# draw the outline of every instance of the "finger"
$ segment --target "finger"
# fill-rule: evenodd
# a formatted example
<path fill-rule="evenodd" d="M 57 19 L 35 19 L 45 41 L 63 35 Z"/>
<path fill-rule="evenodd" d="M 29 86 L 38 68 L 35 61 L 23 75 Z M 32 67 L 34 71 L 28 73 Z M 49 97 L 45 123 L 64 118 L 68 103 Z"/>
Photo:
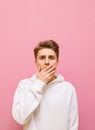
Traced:
<path fill-rule="evenodd" d="M 49 70 L 50 71 L 55 68 L 56 68 L 56 65 L 49 65 L 51 66 L 47 66 L 44 70 L 44 71 L 48 71 Z"/>
<path fill-rule="evenodd" d="M 45 66 L 44 71 L 46 71 L 53 67 L 53 65 L 50 65 L 46 67 Z"/>
<path fill-rule="evenodd" d="M 56 66 L 54 65 L 49 69 L 48 68 L 47 73 L 49 73 L 56 69 Z"/>
<path fill-rule="evenodd" d="M 49 76 L 49 77 L 54 75 L 55 73 L 55 69 L 53 70 L 46 75 Z"/>

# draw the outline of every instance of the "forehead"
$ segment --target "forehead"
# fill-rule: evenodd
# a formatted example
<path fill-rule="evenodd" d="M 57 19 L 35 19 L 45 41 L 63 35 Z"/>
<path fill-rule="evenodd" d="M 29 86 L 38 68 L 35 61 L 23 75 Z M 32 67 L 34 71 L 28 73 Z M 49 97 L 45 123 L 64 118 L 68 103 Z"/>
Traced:
<path fill-rule="evenodd" d="M 40 50 L 39 50 L 37 55 L 39 56 L 44 55 L 48 56 L 51 55 L 55 56 L 56 54 L 54 50 L 48 48 L 44 48 Z"/>

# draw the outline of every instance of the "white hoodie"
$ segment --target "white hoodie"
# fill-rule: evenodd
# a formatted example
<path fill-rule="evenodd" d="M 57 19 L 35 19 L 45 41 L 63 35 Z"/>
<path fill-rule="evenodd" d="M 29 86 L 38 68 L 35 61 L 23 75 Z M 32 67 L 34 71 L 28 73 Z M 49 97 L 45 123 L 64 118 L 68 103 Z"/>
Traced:
<path fill-rule="evenodd" d="M 72 85 L 72 84 L 66 81 L 64 81 L 64 78 L 60 75 L 58 75 L 56 79 L 51 82 L 47 84 L 44 82 L 36 78 L 36 74 L 34 74 L 31 78 L 25 79 L 19 82 L 19 83 L 14 96 L 12 111 L 12 114 L 14 118 L 19 124 L 23 125 L 23 130 L 78 130 L 78 113 L 77 100 L 75 88 Z"/>

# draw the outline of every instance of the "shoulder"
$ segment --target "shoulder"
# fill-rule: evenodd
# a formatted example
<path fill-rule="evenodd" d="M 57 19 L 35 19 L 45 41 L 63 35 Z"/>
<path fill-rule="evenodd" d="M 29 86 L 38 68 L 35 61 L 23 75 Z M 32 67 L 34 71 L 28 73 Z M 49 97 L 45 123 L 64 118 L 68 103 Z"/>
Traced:
<path fill-rule="evenodd" d="M 23 87 L 24 86 L 30 86 L 36 84 L 40 85 L 41 84 L 46 84 L 44 82 L 36 78 L 36 74 L 35 73 L 30 77 L 26 78 L 19 81 L 18 85 Z"/>
<path fill-rule="evenodd" d="M 23 85 L 34 81 L 35 77 L 35 74 L 34 74 L 30 77 L 29 77 L 22 79 L 18 82 L 18 84 L 22 84 Z"/>
<path fill-rule="evenodd" d="M 18 82 L 18 87 L 23 88 L 26 86 L 30 86 L 32 82 L 32 78 L 30 77 L 22 79 Z"/>
<path fill-rule="evenodd" d="M 65 78 L 60 74 L 57 75 L 57 80 L 56 81 L 57 83 L 59 83 L 57 84 L 59 86 L 65 90 L 68 90 L 69 91 L 70 90 L 70 91 L 75 91 L 75 88 L 74 85 L 70 82 L 69 81 L 65 80 Z M 58 84 L 59 84 L 59 85 Z"/>
<path fill-rule="evenodd" d="M 71 82 L 65 81 L 63 82 L 64 86 L 66 86 L 68 88 L 73 89 L 74 87 L 74 86 Z"/>
<path fill-rule="evenodd" d="M 63 89 L 64 90 L 65 90 L 71 93 L 76 93 L 76 91 L 75 87 L 71 82 L 63 80 L 65 81 L 61 82 L 61 84 L 60 84 Z"/>
<path fill-rule="evenodd" d="M 21 83 L 23 85 L 29 82 L 29 78 L 26 78 L 21 80 L 17 83 L 20 85 Z"/>

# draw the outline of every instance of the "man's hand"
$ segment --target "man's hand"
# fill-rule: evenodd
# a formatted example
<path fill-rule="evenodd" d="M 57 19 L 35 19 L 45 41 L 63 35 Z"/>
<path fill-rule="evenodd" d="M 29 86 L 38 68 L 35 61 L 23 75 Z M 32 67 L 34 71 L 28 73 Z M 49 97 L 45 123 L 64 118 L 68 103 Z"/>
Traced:
<path fill-rule="evenodd" d="M 46 83 L 51 82 L 49 81 L 53 80 L 56 68 L 56 66 L 55 65 L 49 66 L 48 66 L 45 68 L 41 70 L 40 68 L 39 71 L 37 73 L 36 77 L 41 80 L 45 82 Z"/>

